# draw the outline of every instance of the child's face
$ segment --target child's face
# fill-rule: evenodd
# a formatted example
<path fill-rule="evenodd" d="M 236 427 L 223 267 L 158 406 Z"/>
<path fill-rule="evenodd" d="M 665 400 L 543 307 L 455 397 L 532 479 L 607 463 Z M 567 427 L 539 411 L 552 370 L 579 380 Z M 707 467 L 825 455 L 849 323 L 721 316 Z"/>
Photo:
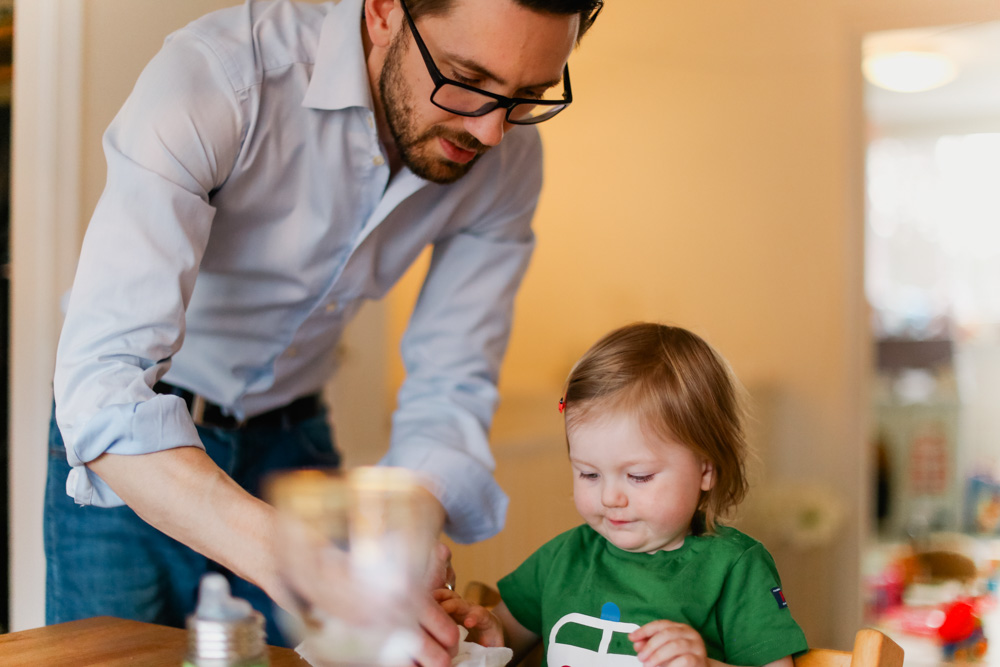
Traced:
<path fill-rule="evenodd" d="M 624 551 L 649 553 L 679 548 L 687 535 L 702 492 L 711 489 L 714 482 L 713 466 L 683 444 L 643 431 L 634 417 L 609 413 L 588 415 L 585 421 L 573 424 L 568 433 L 570 458 L 574 474 L 574 501 L 578 512 L 594 530 Z"/>

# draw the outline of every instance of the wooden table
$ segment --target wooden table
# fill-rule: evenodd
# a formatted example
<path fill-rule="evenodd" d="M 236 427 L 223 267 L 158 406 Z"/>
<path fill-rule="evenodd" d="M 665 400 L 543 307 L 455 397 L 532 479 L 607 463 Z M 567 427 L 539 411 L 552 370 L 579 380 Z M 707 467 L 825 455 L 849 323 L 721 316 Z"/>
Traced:
<path fill-rule="evenodd" d="M 110 617 L 96 617 L 29 630 L 0 635 L 0 665 L 7 667 L 23 666 L 40 667 L 86 667 L 90 666 L 115 667 L 181 667 L 187 645 L 186 630 Z M 307 663 L 292 649 L 270 647 L 270 667 L 308 667 Z"/>

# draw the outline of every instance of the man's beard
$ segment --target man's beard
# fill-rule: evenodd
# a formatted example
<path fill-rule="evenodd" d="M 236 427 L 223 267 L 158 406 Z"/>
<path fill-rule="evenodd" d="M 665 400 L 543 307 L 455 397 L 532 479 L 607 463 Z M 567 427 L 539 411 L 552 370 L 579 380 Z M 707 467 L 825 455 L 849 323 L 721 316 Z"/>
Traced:
<path fill-rule="evenodd" d="M 390 44 L 379 80 L 379 93 L 387 124 L 402 162 L 416 175 L 426 180 L 440 184 L 453 183 L 466 174 L 488 148 L 469 133 L 456 131 L 440 126 L 433 126 L 422 132 L 418 132 L 413 119 L 414 114 L 411 91 L 401 71 L 402 56 L 406 53 L 410 37 L 408 31 L 400 31 Z M 474 151 L 478 154 L 467 163 L 462 164 L 434 154 L 432 147 L 439 136 L 466 150 Z"/>

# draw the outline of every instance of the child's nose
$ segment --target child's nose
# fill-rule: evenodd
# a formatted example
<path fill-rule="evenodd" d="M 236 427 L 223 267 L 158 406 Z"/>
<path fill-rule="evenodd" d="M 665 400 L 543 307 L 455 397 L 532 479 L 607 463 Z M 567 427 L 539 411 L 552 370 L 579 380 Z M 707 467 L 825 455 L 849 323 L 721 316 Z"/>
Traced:
<path fill-rule="evenodd" d="M 606 483 L 602 488 L 602 504 L 606 507 L 623 507 L 627 505 L 627 496 L 618 484 L 612 483 Z"/>

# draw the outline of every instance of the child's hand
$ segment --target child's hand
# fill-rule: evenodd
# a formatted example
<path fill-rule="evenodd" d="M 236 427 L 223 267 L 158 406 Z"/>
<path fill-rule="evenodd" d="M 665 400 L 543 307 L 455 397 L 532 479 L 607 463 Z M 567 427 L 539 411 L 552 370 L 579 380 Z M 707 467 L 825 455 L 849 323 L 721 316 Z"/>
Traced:
<path fill-rule="evenodd" d="M 433 593 L 434 598 L 456 623 L 460 624 L 468 630 L 468 640 L 486 647 L 504 647 L 503 627 L 498 618 L 484 607 L 469 603 L 452 590 L 446 589 L 436 589 Z"/>
<path fill-rule="evenodd" d="M 707 653 L 703 639 L 698 632 L 688 625 L 666 620 L 651 621 L 628 635 L 641 663 L 646 667 L 708 667 Z"/>

